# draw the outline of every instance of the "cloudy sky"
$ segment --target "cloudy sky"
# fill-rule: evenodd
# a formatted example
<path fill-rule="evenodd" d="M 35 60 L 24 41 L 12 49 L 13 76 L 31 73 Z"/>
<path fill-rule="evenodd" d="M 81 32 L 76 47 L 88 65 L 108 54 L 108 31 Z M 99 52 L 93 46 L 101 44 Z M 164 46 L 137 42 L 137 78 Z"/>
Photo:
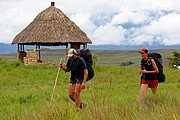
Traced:
<path fill-rule="evenodd" d="M 55 6 L 61 10 L 85 32 L 92 41 L 94 45 L 112 44 L 117 45 L 139 45 L 143 44 L 154 45 L 180 45 L 180 0 L 0 0 L 0 43 L 11 43 L 14 37 L 23 29 L 32 22 L 37 15 L 42 11 L 50 6 L 50 2 L 55 1 Z"/>

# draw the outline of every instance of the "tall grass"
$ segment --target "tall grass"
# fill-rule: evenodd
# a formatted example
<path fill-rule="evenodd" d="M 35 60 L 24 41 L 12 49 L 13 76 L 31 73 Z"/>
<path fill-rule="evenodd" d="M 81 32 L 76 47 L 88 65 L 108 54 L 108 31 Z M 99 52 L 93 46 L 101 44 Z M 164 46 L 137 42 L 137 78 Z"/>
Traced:
<path fill-rule="evenodd" d="M 75 105 L 68 97 L 67 92 L 67 88 L 69 81 L 69 73 L 65 74 L 62 70 L 59 76 L 54 99 L 51 107 L 49 109 L 49 104 L 58 68 L 57 65 L 38 65 L 24 66 L 16 62 L 8 62 L 0 60 L 0 116 L 1 119 L 24 119 L 22 120 L 30 119 L 34 120 L 35 119 L 50 120 L 48 119 L 67 120 L 81 120 L 85 119 L 90 120 L 159 120 L 176 120 L 180 119 L 180 90 L 179 92 L 180 85 L 179 70 L 169 68 L 165 69 L 165 73 L 167 78 L 166 82 L 159 84 L 158 89 L 158 93 L 155 95 L 153 95 L 149 88 L 147 95 L 149 100 L 142 103 L 139 99 L 139 94 L 140 84 L 138 72 L 137 68 L 124 67 L 116 66 L 97 66 L 95 69 L 95 76 L 92 80 L 87 83 L 86 89 L 82 91 L 81 98 L 88 105 L 85 109 L 79 110 L 75 107 Z"/>

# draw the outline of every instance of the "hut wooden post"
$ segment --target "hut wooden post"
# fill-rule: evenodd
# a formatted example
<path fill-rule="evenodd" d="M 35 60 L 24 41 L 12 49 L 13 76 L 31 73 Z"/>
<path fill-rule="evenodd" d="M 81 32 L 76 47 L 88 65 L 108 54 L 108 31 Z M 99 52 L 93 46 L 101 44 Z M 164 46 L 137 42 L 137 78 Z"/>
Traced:
<path fill-rule="evenodd" d="M 38 61 L 41 61 L 41 57 L 40 50 L 40 45 L 37 45 L 36 43 L 36 51 L 38 51 Z"/>
<path fill-rule="evenodd" d="M 20 45 L 20 51 L 22 51 L 22 45 Z"/>
<path fill-rule="evenodd" d="M 86 43 L 84 44 L 83 45 L 84 50 L 86 47 L 87 49 L 87 44 Z"/>
<path fill-rule="evenodd" d="M 19 50 L 19 43 L 18 45 L 18 52 Z"/>
<path fill-rule="evenodd" d="M 23 58 L 26 57 L 26 52 L 24 50 L 24 45 L 22 44 L 18 44 L 17 58 L 17 60 L 21 62 L 22 64 L 24 60 Z"/>
<path fill-rule="evenodd" d="M 39 52 L 38 50 L 39 54 L 38 52 L 39 56 L 39 60 L 41 60 L 40 49 L 40 44 L 38 47 Z"/>

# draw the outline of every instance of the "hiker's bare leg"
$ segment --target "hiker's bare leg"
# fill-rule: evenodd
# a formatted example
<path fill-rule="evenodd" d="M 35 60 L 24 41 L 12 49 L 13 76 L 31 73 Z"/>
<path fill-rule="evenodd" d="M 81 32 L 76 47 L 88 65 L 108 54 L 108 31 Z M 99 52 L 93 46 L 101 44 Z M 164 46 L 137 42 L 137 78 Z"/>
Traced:
<path fill-rule="evenodd" d="M 146 84 L 141 84 L 141 89 L 140 90 L 141 94 L 140 98 L 141 100 L 145 100 L 146 98 L 146 94 L 148 87 L 148 85 Z"/>
<path fill-rule="evenodd" d="M 77 85 L 73 84 L 70 83 L 68 87 L 68 94 L 70 99 L 75 102 L 75 86 Z"/>
<path fill-rule="evenodd" d="M 81 84 L 76 84 L 75 91 L 75 99 L 76 107 L 80 107 L 79 106 L 81 102 L 80 97 L 80 93 L 82 89 L 81 86 Z"/>
<path fill-rule="evenodd" d="M 151 88 L 151 89 L 154 95 L 156 93 L 157 89 L 157 87 L 153 88 Z"/>
<path fill-rule="evenodd" d="M 152 84 L 153 84 L 153 87 L 151 89 L 154 95 L 156 93 L 158 85 L 158 80 L 154 80 Z"/>

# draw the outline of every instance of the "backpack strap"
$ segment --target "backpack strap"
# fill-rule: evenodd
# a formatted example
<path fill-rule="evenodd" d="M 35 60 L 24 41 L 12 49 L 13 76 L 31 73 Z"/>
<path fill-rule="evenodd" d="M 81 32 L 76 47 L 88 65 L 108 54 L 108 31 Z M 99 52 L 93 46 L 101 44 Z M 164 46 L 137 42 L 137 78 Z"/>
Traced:
<path fill-rule="evenodd" d="M 78 59 L 76 64 L 77 66 L 77 68 L 81 68 L 82 64 L 81 66 L 80 57 L 79 55 L 77 58 Z"/>
<path fill-rule="evenodd" d="M 152 58 L 150 58 L 148 57 L 147 62 L 142 62 L 143 61 L 143 59 L 140 60 L 140 63 L 141 63 L 141 69 L 143 70 L 147 65 L 152 65 L 152 61 L 151 62 Z M 144 66 L 142 66 L 142 65 L 144 65 Z M 143 64 L 142 64 L 143 63 Z M 143 68 L 142 67 L 143 67 Z"/>
<path fill-rule="evenodd" d="M 78 55 L 77 57 L 78 61 L 77 62 L 78 67 L 80 64 L 79 65 L 80 61 L 80 57 Z"/>
<path fill-rule="evenodd" d="M 152 65 L 152 58 L 150 58 L 148 57 L 147 61 L 147 65 Z"/>

